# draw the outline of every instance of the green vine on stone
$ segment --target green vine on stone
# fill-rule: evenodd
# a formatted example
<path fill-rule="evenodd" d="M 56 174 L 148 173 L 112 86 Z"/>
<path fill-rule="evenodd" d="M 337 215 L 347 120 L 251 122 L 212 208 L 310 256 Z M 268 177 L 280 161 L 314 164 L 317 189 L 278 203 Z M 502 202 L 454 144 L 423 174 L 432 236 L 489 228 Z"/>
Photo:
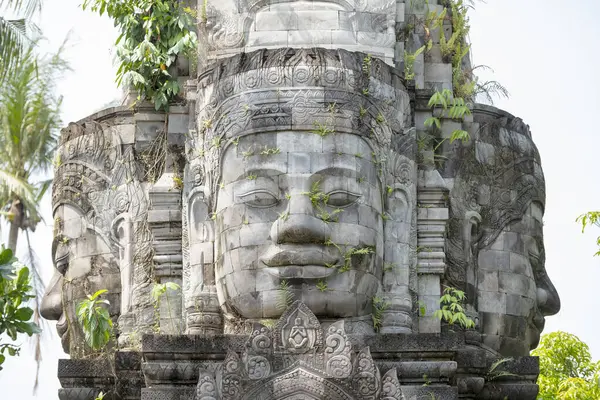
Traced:
<path fill-rule="evenodd" d="M 117 73 L 116 81 L 120 85 L 130 85 L 138 92 L 138 100 L 150 100 L 157 110 L 161 109 L 166 110 L 182 89 L 173 74 L 176 61 L 181 56 L 192 60 L 197 50 L 197 37 L 195 31 L 196 12 L 188 7 L 184 7 L 178 1 L 164 0 L 84 0 L 82 6 L 84 10 L 89 9 L 102 15 L 107 14 L 114 22 L 120 33 L 116 41 L 118 59 L 120 63 Z"/>

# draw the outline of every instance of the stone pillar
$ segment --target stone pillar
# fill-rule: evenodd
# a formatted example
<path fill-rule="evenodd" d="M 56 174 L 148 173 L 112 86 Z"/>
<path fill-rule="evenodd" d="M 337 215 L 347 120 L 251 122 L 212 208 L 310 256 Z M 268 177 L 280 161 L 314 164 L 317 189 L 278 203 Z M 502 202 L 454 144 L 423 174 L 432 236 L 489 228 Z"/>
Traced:
<path fill-rule="evenodd" d="M 179 158 L 174 155 L 181 153 L 177 149 L 181 148 L 188 128 L 188 119 L 187 108 L 172 106 L 168 114 L 167 133 L 167 151 L 164 171 L 162 175 L 149 191 L 150 209 L 148 216 L 148 224 L 153 237 L 152 245 L 154 250 L 154 275 L 158 283 L 172 282 L 182 286 L 182 199 L 183 179 Z M 162 333 L 182 333 L 182 298 L 180 289 L 176 290 L 168 289 L 164 296 L 160 300 L 160 327 Z"/>
<path fill-rule="evenodd" d="M 433 313 L 439 308 L 439 300 L 442 294 L 441 279 L 445 272 L 446 265 L 445 258 L 445 247 L 446 225 L 449 218 L 449 211 L 447 205 L 448 188 L 437 170 L 419 170 L 417 202 L 418 200 L 417 221 L 418 243 L 417 252 L 418 294 L 420 306 L 425 306 L 426 312 L 419 320 L 419 332 L 424 333 L 438 333 L 442 330 L 440 322 L 432 317 Z"/>

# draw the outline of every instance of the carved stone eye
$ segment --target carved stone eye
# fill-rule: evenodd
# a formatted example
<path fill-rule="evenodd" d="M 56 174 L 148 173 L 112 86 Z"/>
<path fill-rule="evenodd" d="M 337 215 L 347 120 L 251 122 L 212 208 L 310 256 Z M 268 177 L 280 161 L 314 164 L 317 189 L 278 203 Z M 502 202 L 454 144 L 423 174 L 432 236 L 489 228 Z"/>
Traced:
<path fill-rule="evenodd" d="M 337 190 L 329 193 L 326 195 L 328 196 L 327 205 L 340 208 L 347 207 L 355 203 L 360 197 L 360 195 L 353 193 L 341 190 Z"/>
<path fill-rule="evenodd" d="M 240 195 L 239 198 L 246 204 L 251 207 L 260 208 L 265 208 L 274 206 L 279 202 L 278 198 L 270 192 L 266 190 L 256 190 Z"/>

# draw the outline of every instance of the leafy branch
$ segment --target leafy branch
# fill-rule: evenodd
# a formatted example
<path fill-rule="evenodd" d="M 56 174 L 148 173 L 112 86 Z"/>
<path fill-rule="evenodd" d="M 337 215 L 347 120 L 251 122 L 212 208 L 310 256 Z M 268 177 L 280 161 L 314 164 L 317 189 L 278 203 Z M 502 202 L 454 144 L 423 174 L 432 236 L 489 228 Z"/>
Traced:
<path fill-rule="evenodd" d="M 110 304 L 108 300 L 100 299 L 100 296 L 108 292 L 105 288 L 96 292 L 92 295 L 87 295 L 88 298 L 80 302 L 77 307 L 76 312 L 77 318 L 81 326 L 84 333 L 84 338 L 86 343 L 92 350 L 96 351 L 100 350 L 106 346 L 111 339 L 113 323 L 111 319 L 107 308 Z"/>
<path fill-rule="evenodd" d="M 0 338 L 6 334 L 12 341 L 16 341 L 18 333 L 25 333 L 30 336 L 42 332 L 35 323 L 30 321 L 34 313 L 33 309 L 24 305 L 30 300 L 34 298 L 30 284 L 30 276 L 29 269 L 21 264 L 13 255 L 12 250 L 3 248 L 0 252 Z M 6 351 L 11 357 L 19 354 L 20 347 L 11 343 L 0 343 L 0 371 L 6 358 L 5 353 Z"/>
<path fill-rule="evenodd" d="M 195 12 L 176 1 L 162 0 L 84 0 L 82 7 L 84 10 L 89 9 L 102 15 L 107 14 L 114 22 L 120 33 L 116 41 L 117 57 L 120 62 L 116 79 L 118 84 L 130 84 L 138 93 L 138 99 L 152 101 L 157 110 L 166 109 L 171 101 L 177 96 L 181 89 L 173 73 L 175 64 L 179 57 L 191 58 L 197 50 L 197 37 L 194 31 Z"/>
<path fill-rule="evenodd" d="M 455 288 L 449 287 L 445 287 L 443 296 L 442 296 L 439 301 L 441 309 L 434 311 L 434 318 L 445 321 L 450 325 L 454 325 L 456 323 L 465 329 L 474 328 L 475 324 L 473 320 L 465 315 L 463 304 L 466 299 L 465 293 Z"/>
<path fill-rule="evenodd" d="M 591 211 L 581 215 L 575 220 L 582 225 L 582 233 L 584 233 L 586 228 L 590 225 L 595 225 L 600 226 L 600 211 Z M 597 239 L 597 244 L 600 248 L 600 235 Z M 600 256 L 600 249 L 593 255 L 596 256 Z"/>

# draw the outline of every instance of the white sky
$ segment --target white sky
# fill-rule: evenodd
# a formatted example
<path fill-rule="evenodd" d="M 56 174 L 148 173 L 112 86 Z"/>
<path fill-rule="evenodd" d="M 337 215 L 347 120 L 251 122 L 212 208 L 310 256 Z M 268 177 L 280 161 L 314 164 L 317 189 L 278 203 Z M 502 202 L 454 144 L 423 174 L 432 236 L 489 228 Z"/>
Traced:
<path fill-rule="evenodd" d="M 541 154 L 547 185 L 547 202 L 545 220 L 546 267 L 561 297 L 562 309 L 557 316 L 547 318 L 545 333 L 562 329 L 577 335 L 589 345 L 596 360 L 600 359 L 600 336 L 596 332 L 599 325 L 595 317 L 596 305 L 600 305 L 597 291 L 600 280 L 600 257 L 592 257 L 596 250 L 595 239 L 600 233 L 600 229 L 593 227 L 584 236 L 574 220 L 583 211 L 600 209 L 600 150 L 595 132 L 595 117 L 600 109 L 600 80 L 597 69 L 600 64 L 597 41 L 600 36 L 600 26 L 595 19 L 600 12 L 600 3 L 596 0 L 488 0 L 486 4 L 477 4 L 471 15 L 471 37 L 475 64 L 486 64 L 494 69 L 493 78 L 507 87 L 511 94 L 510 99 L 497 101 L 496 105 L 522 118 L 530 127 Z M 63 119 L 65 123 L 83 118 L 121 95 L 115 86 L 111 52 L 116 34 L 111 22 L 79 9 L 80 0 L 46 0 L 40 23 L 51 48 L 56 48 L 72 30 L 68 57 L 74 70 L 58 87 L 63 96 Z M 52 339 L 45 340 L 40 386 L 37 397 L 30 396 L 36 367 L 26 340 L 20 358 L 9 358 L 0 374 L 1 397 L 9 399 L 55 399 L 59 384 L 56 377 L 57 359 L 65 357 L 51 323 Z M 40 226 L 32 238 L 35 249 L 43 262 L 46 282 L 53 271 L 50 258 L 51 228 Z M 46 219 L 51 223 L 50 202 L 49 196 L 44 205 Z"/>

